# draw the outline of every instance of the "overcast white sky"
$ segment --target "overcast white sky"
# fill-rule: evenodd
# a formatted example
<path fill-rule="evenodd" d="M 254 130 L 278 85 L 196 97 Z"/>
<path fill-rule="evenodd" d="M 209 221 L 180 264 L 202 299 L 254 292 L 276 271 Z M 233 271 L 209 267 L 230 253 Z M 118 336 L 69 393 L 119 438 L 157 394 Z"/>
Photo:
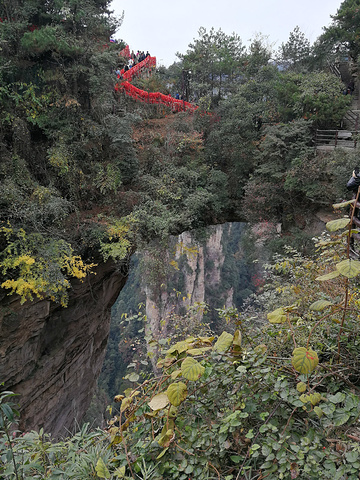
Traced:
<path fill-rule="evenodd" d="M 127 42 L 132 50 L 149 50 L 150 54 L 157 57 L 158 64 L 168 66 L 177 60 L 176 52 L 185 53 L 189 44 L 194 38 L 198 38 L 198 31 L 200 27 L 204 27 L 209 31 L 213 26 L 217 31 L 220 27 L 226 34 L 237 33 L 245 44 L 258 33 L 269 36 L 269 43 L 275 43 L 275 49 L 288 39 L 290 32 L 298 25 L 300 29 L 312 44 L 322 32 L 322 27 L 327 26 L 331 23 L 330 15 L 334 15 L 342 2 L 341 0 L 209 0 L 113 0 L 112 8 L 117 15 L 125 12 L 123 24 L 115 36 Z"/>

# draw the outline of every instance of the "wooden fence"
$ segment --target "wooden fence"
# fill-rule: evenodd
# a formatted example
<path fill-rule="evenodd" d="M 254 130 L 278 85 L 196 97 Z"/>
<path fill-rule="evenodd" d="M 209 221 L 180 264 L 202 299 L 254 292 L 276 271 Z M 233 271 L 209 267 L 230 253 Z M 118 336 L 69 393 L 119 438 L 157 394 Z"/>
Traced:
<path fill-rule="evenodd" d="M 329 147 L 338 148 L 356 148 L 357 146 L 359 132 L 355 131 L 339 130 L 316 130 L 315 139 L 315 143 L 316 147 L 323 148 Z"/>

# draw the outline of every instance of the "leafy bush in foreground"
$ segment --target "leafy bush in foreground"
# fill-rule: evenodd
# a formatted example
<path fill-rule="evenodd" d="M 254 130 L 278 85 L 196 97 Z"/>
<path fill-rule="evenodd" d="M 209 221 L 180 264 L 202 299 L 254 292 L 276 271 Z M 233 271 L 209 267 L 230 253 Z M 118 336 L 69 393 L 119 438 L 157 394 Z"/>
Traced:
<path fill-rule="evenodd" d="M 332 236 L 318 242 L 318 258 L 306 259 L 296 254 L 279 260 L 271 269 L 273 295 L 278 294 L 278 302 L 286 301 L 287 305 L 278 306 L 267 314 L 268 324 L 256 329 L 251 318 L 246 318 L 233 309 L 220 311 L 220 316 L 229 322 L 227 330 L 216 339 L 211 336 L 188 337 L 163 350 L 157 365 L 158 374 L 149 378 L 145 375 L 131 375 L 135 385 L 116 398 L 120 403 L 119 411 L 111 420 L 107 431 L 90 432 L 86 426 L 76 435 L 62 442 L 54 443 L 43 433 L 30 432 L 22 436 L 12 436 L 13 410 L 8 392 L 2 394 L 0 406 L 3 438 L 0 443 L 0 475 L 7 479 L 43 478 L 76 479 L 98 478 L 153 479 L 219 479 L 223 480 L 258 479 L 321 479 L 356 480 L 360 467 L 360 434 L 359 430 L 360 400 L 358 353 L 359 337 L 359 289 L 355 279 L 360 271 L 360 262 L 348 257 L 348 240 L 351 232 L 351 219 L 343 218 L 327 224 Z"/>

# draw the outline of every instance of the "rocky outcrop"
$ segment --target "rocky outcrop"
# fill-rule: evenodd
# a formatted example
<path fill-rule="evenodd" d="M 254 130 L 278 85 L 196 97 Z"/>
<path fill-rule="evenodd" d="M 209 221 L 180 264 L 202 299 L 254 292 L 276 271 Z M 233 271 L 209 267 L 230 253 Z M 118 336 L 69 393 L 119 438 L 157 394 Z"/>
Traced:
<path fill-rule="evenodd" d="M 186 256 L 185 267 L 180 271 L 183 278 L 183 289 L 175 292 L 168 289 L 165 283 L 160 295 L 154 295 L 149 286 L 145 285 L 146 303 L 146 315 L 147 319 L 146 332 L 149 337 L 157 339 L 167 337 L 171 332 L 172 314 L 181 312 L 190 307 L 204 302 L 209 303 L 211 299 L 206 297 L 206 288 L 219 289 L 222 281 L 221 274 L 225 258 L 223 244 L 223 238 L 225 231 L 230 235 L 232 227 L 229 223 L 208 227 L 208 239 L 200 244 L 190 232 L 184 232 L 177 237 L 175 251 L 175 261 L 180 262 L 181 257 Z M 233 287 L 226 289 L 222 288 L 223 305 L 227 307 L 232 306 L 233 296 Z M 203 310 L 200 308 L 192 312 L 193 319 L 200 323 L 203 317 Z M 149 349 L 156 357 L 156 351 L 150 345 Z M 169 256 L 163 260 L 170 263 Z M 175 281 L 169 276 L 168 282 Z"/>
<path fill-rule="evenodd" d="M 121 272 L 113 263 L 108 262 L 95 268 L 96 275 L 89 275 L 82 284 L 77 281 L 72 283 L 68 307 L 63 308 L 47 300 L 35 300 L 21 305 L 17 296 L 4 297 L 0 304 L 0 381 L 5 382 L 5 388 L 19 394 L 18 398 L 21 414 L 21 429 L 27 431 L 42 428 L 56 437 L 72 429 L 75 421 L 80 421 L 90 403 L 95 385 L 103 363 L 110 325 L 110 309 L 126 281 L 126 274 Z"/>

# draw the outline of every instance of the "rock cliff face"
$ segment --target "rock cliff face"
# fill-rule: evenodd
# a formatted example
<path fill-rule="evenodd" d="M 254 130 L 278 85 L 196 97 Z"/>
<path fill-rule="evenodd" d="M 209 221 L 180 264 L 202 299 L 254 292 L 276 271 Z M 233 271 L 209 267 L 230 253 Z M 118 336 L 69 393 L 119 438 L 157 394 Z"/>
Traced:
<path fill-rule="evenodd" d="M 42 428 L 56 437 L 73 428 L 74 421 L 81 419 L 91 400 L 94 387 L 102 366 L 109 332 L 110 320 L 110 309 L 126 281 L 126 275 L 121 273 L 112 262 L 97 266 L 95 275 L 88 276 L 84 283 L 72 282 L 68 308 L 62 308 L 46 300 L 37 300 L 21 305 L 17 297 L 3 297 L 0 304 L 0 381 L 5 382 L 5 388 L 19 394 L 18 400 L 21 408 L 21 429 L 26 431 Z"/>
<path fill-rule="evenodd" d="M 191 306 L 204 302 L 209 302 L 206 293 L 207 288 L 219 289 L 222 281 L 221 274 L 225 258 L 223 242 L 224 233 L 231 235 L 232 223 L 208 227 L 209 235 L 205 243 L 199 244 L 189 232 L 185 232 L 177 237 L 175 249 L 176 253 L 175 260 L 180 263 L 181 257 L 185 257 L 185 264 L 181 271 L 183 284 L 180 295 L 163 289 L 160 296 L 155 296 L 149 287 L 145 285 L 147 326 L 147 334 L 156 339 L 166 337 L 169 333 L 169 321 L 172 312 L 179 312 Z M 233 302 L 233 287 L 226 289 L 222 287 L 222 305 L 229 307 Z M 200 308 L 197 314 L 193 314 L 200 323 L 203 313 Z M 168 281 L 174 281 L 170 277 Z M 166 261 L 170 261 L 169 257 Z"/>

